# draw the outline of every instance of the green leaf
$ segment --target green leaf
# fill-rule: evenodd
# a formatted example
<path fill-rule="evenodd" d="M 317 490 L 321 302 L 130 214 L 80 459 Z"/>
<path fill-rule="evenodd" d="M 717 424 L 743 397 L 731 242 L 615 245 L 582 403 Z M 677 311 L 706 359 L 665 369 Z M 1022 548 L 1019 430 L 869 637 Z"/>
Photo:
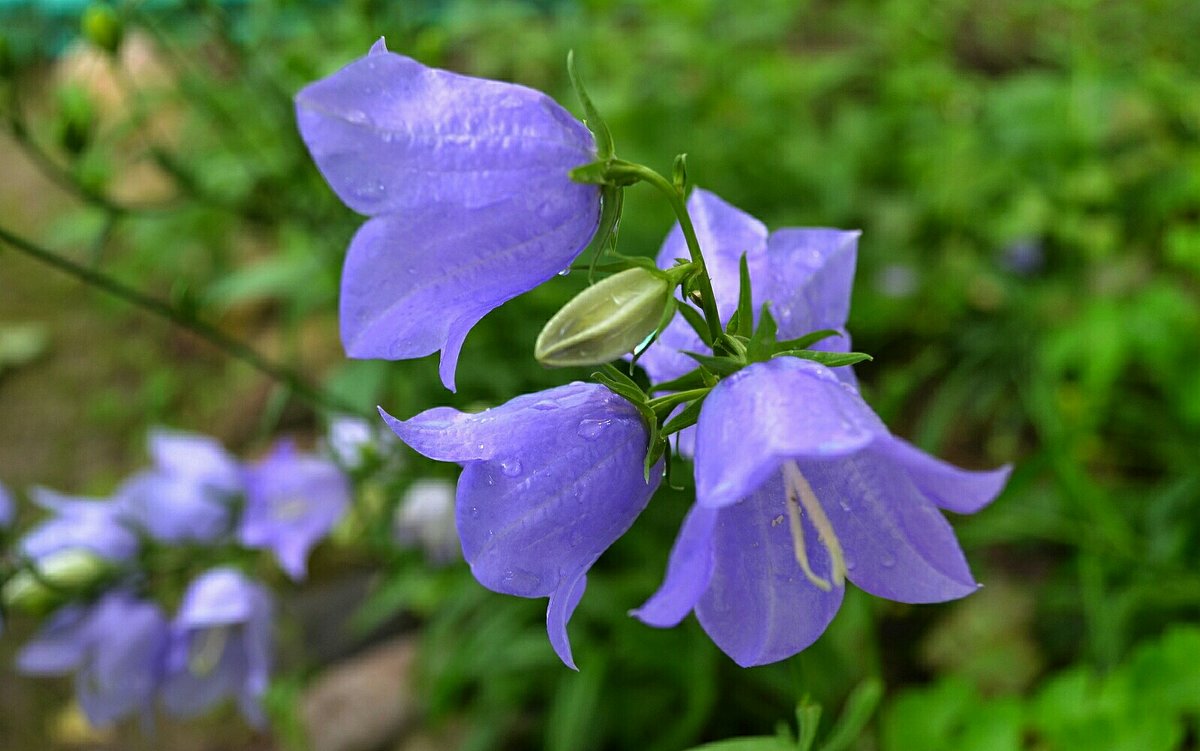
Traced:
<path fill-rule="evenodd" d="M 686 153 L 681 153 L 676 156 L 673 164 L 673 185 L 682 196 L 685 192 L 687 184 Z"/>
<path fill-rule="evenodd" d="M 731 357 L 720 357 L 685 351 L 681 353 L 696 361 L 714 374 L 723 377 L 731 375 L 741 369 L 745 363 Z"/>
<path fill-rule="evenodd" d="M 761 311 L 759 325 L 747 345 L 748 357 L 752 362 L 759 362 L 767 360 L 773 355 L 776 348 L 777 324 L 773 316 L 770 312 L 768 304 L 764 304 Z"/>
<path fill-rule="evenodd" d="M 698 368 L 678 378 L 652 385 L 650 389 L 651 392 L 674 391 L 680 391 L 693 389 L 711 385 L 706 377 L 702 368 Z"/>
<path fill-rule="evenodd" d="M 576 751 L 584 747 L 594 747 L 594 743 L 587 743 L 593 736 L 602 706 L 605 664 L 602 654 L 590 663 L 587 670 L 558 681 L 557 689 L 546 720 L 546 739 L 545 748 L 549 751 Z"/>
<path fill-rule="evenodd" d="M 777 350 L 789 350 L 806 349 L 817 342 L 835 336 L 844 336 L 841 332 L 831 329 L 825 329 L 812 332 L 798 338 L 779 342 L 777 346 Z"/>
<path fill-rule="evenodd" d="M 679 306 L 679 312 L 698 335 L 703 343 L 711 348 L 713 343 L 708 331 L 706 322 L 702 314 L 697 310 L 689 305 L 685 304 Z"/>
<path fill-rule="evenodd" d="M 676 433 L 697 423 L 703 404 L 704 399 L 696 399 L 678 415 L 670 420 L 663 426 L 662 433 L 665 436 Z"/>
<path fill-rule="evenodd" d="M 788 356 L 811 360 L 832 368 L 856 364 L 865 361 L 873 360 L 872 356 L 860 352 L 841 353 L 807 350 L 790 350 L 775 353 L 774 357 L 781 357 Z"/>
<path fill-rule="evenodd" d="M 688 751 L 795 751 L 795 746 L 790 739 L 773 736 L 759 736 L 728 739 L 706 744 L 689 749 Z"/>
<path fill-rule="evenodd" d="M 607 160 L 611 158 L 615 151 L 614 143 L 610 130 L 596 109 L 585 88 L 576 68 L 574 58 L 574 51 L 570 50 L 567 57 L 567 66 L 570 82 L 584 110 L 585 116 L 585 123 L 592 132 L 596 141 L 598 157 L 602 160 Z"/>
<path fill-rule="evenodd" d="M 869 678 L 861 683 L 852 691 L 836 724 L 820 748 L 820 751 L 847 751 L 859 737 L 878 706 L 883 694 L 883 684 L 878 678 Z"/>
<path fill-rule="evenodd" d="M 753 332 L 753 307 L 751 283 L 746 252 L 739 259 L 739 295 L 737 308 L 734 318 L 730 319 L 729 332 L 741 336 L 750 337 Z"/>
<path fill-rule="evenodd" d="M 796 712 L 798 732 L 797 751 L 810 751 L 815 741 L 818 730 L 822 710 L 820 705 L 805 700 L 797 705 Z"/>

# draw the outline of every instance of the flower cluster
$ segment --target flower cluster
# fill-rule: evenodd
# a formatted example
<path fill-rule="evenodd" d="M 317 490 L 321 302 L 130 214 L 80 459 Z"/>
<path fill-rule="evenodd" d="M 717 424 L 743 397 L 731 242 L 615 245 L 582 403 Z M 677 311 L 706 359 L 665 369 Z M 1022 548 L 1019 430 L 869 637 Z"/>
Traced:
<path fill-rule="evenodd" d="M 17 668 L 30 675 L 74 675 L 77 698 L 89 721 L 100 727 L 137 713 L 149 718 L 157 701 L 166 712 L 183 717 L 200 714 L 226 698 L 233 698 L 252 725 L 264 723 L 260 701 L 269 681 L 273 601 L 268 589 L 242 571 L 257 549 L 270 551 L 289 578 L 303 579 L 309 550 L 328 534 L 350 505 L 351 489 L 347 476 L 334 462 L 281 443 L 259 462 L 240 463 L 216 441 L 204 436 L 158 430 L 148 436 L 152 466 L 129 477 L 108 499 L 75 498 L 42 488 L 31 490 L 30 499 L 50 515 L 16 539 L 2 591 L 6 607 L 50 615 L 18 655 Z M 8 495 L 0 491 L 0 522 L 8 521 Z M 171 618 L 161 602 L 178 602 Z"/>
<path fill-rule="evenodd" d="M 611 137 L 572 73 L 593 134 L 545 96 L 521 87 L 433 70 L 386 50 L 381 41 L 365 57 L 301 91 L 296 98 L 299 129 L 319 168 L 342 201 L 369 217 L 348 249 L 340 300 L 343 341 L 351 357 L 411 358 L 442 349 L 441 378 L 452 389 L 454 365 L 466 333 L 486 312 L 565 269 L 587 244 L 606 254 L 625 186 L 644 181 L 664 194 L 679 218 L 654 263 L 617 254 L 596 269 L 617 272 L 578 296 L 547 325 L 535 348 L 544 365 L 601 364 L 631 351 L 651 379 L 648 390 L 613 368 L 599 375 L 600 384 L 575 383 L 516 398 L 475 415 L 440 406 L 403 421 L 382 413 L 398 438 L 426 457 L 462 465 L 454 514 L 465 560 L 484 587 L 523 597 L 548 597 L 547 628 L 555 652 L 573 668 L 566 625 L 584 592 L 588 570 L 645 508 L 662 477 L 668 434 L 680 455 L 694 460 L 695 501 L 674 545 L 663 585 L 634 615 L 651 626 L 673 626 L 693 611 L 714 642 L 741 666 L 784 660 L 809 645 L 823 632 L 840 606 L 847 580 L 871 594 L 912 604 L 964 597 L 977 587 L 942 509 L 970 514 L 998 496 L 1009 470 L 970 472 L 947 465 L 891 434 L 862 398 L 851 365 L 868 357 L 850 352 L 846 329 L 859 232 L 789 227 L 775 231 L 709 192 L 695 189 L 685 204 L 686 164 L 678 157 L 673 181 L 614 156 Z"/>

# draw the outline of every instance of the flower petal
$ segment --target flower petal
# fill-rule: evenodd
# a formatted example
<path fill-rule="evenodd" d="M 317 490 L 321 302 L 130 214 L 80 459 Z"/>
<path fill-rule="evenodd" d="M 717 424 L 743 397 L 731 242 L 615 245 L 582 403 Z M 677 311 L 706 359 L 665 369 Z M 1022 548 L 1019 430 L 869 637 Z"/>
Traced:
<path fill-rule="evenodd" d="M 149 710 L 159 681 L 160 664 L 167 646 L 168 622 L 162 610 L 156 604 L 137 600 L 125 592 L 116 592 L 106 596 L 94 606 L 88 630 L 93 644 L 89 660 L 76 674 L 75 684 L 78 700 L 90 723 L 98 727 L 106 726 L 133 712 Z"/>
<path fill-rule="evenodd" d="M 713 569 L 709 586 L 696 608 L 698 620 L 715 643 L 738 664 L 745 667 L 767 664 L 790 657 L 813 643 L 825 630 L 841 605 L 845 587 L 835 585 L 830 592 L 823 591 L 808 580 L 797 562 L 788 520 L 782 476 L 778 471 L 754 493 L 740 502 L 719 510 L 713 536 Z M 803 524 L 809 562 L 817 575 L 828 578 L 831 563 L 811 524 Z"/>
<path fill-rule="evenodd" d="M 840 456 L 858 451 L 877 437 L 888 431 L 855 390 L 840 382 L 833 371 L 810 360 L 782 357 L 751 365 L 722 380 L 708 396 L 701 410 L 696 437 L 695 470 L 697 502 L 710 507 L 727 506 L 751 494 L 771 476 L 786 458 Z"/>
<path fill-rule="evenodd" d="M 87 633 L 90 610 L 83 605 L 66 605 L 58 610 L 41 626 L 32 639 L 22 646 L 15 659 L 17 670 L 28 675 L 64 675 L 78 668 L 85 660 L 88 648 Z"/>
<path fill-rule="evenodd" d="M 452 389 L 456 358 L 469 329 L 490 310 L 553 277 L 569 264 L 589 242 L 598 222 L 598 205 L 564 187 L 545 191 L 543 185 L 528 185 L 499 201 L 474 208 L 452 202 L 425 202 L 399 214 L 371 219 L 357 232 L 349 247 L 343 272 L 339 315 L 342 339 L 348 355 L 355 358 L 402 359 L 420 357 L 443 349 L 442 381 Z"/>
<path fill-rule="evenodd" d="M 880 442 L 851 456 L 796 461 L 830 521 L 844 551 L 848 578 L 863 590 L 880 597 L 908 603 L 938 602 L 962 597 L 978 589 L 948 521 L 906 476 L 904 468 L 887 453 L 887 437 Z"/>
<path fill-rule="evenodd" d="M 780 339 L 792 339 L 816 330 L 844 328 L 849 313 L 851 292 L 856 262 L 857 242 L 860 232 L 818 228 L 785 228 L 772 233 L 768 240 L 766 263 L 769 273 L 753 278 L 756 283 L 756 291 L 770 301 L 772 313 L 778 325 Z"/>
<path fill-rule="evenodd" d="M 250 620 L 263 600 L 269 600 L 269 596 L 264 588 L 233 568 L 219 567 L 205 572 L 191 582 L 179 607 L 175 622 L 180 628 L 191 629 L 241 624 Z"/>
<path fill-rule="evenodd" d="M 708 587 L 713 569 L 713 536 L 719 511 L 694 504 L 685 519 L 671 551 L 666 576 L 659 590 L 639 608 L 630 613 L 650 626 L 667 628 L 676 626 L 692 611 Z"/>
<path fill-rule="evenodd" d="M 1011 473 L 1011 466 L 1007 465 L 993 470 L 975 471 L 961 469 L 924 452 L 900 438 L 893 437 L 889 442 L 879 445 L 879 450 L 887 454 L 902 467 L 915 486 L 930 500 L 940 508 L 962 514 L 975 513 L 993 501 L 1003 489 Z"/>
<path fill-rule="evenodd" d="M 298 128 L 319 169 L 339 197 L 354 210 L 370 216 L 409 211 L 431 203 L 446 202 L 472 209 L 487 206 L 530 192 L 530 184 L 553 180 L 553 188 L 543 199 L 574 205 L 595 220 L 598 208 L 598 188 L 571 182 L 567 171 L 595 159 L 594 140 L 585 126 L 543 93 L 522 86 L 464 76 L 426 67 L 411 59 L 374 48 L 371 53 L 331 75 L 302 89 L 295 98 Z M 538 224 L 538 213 L 526 218 Z"/>
<path fill-rule="evenodd" d="M 578 670 L 573 658 L 566 626 L 582 598 L 586 585 L 586 575 L 581 573 L 577 577 L 564 579 L 563 583 L 550 596 L 547 609 L 547 632 L 553 649 L 565 665 L 574 670 Z"/>

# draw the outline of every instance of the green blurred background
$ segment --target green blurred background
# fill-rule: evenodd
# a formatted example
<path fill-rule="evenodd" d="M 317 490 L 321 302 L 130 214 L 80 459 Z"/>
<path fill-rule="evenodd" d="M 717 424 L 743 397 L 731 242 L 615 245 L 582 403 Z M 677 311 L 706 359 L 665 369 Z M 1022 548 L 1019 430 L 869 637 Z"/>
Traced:
<path fill-rule="evenodd" d="M 712 646 L 694 622 L 660 633 L 624 616 L 656 587 L 687 496 L 663 491 L 639 523 L 600 563 L 571 629 L 581 674 L 563 670 L 545 644 L 541 603 L 494 596 L 473 583 L 462 565 L 437 570 L 387 546 L 387 531 L 348 528 L 318 559 L 318 582 L 365 572 L 369 595 L 354 621 L 358 635 L 398 618 L 417 645 L 411 700 L 432 748 L 674 749 L 793 724 L 798 700 L 822 703 L 825 749 L 1194 749 L 1200 747 L 1200 31 L 1200 4 L 1193 0 L 683 1 L 117 3 L 112 5 L 0 2 L 6 130 L 0 136 L 0 225 L 148 292 L 294 366 L 356 407 L 407 416 L 435 404 L 484 405 L 588 373 L 540 370 L 531 354 L 540 325 L 585 282 L 580 273 L 554 281 L 496 311 L 473 331 L 462 353 L 457 396 L 439 387 L 434 362 L 346 362 L 337 339 L 336 298 L 342 253 L 360 220 L 335 200 L 310 163 L 293 127 L 291 94 L 363 53 L 375 38 L 427 64 L 544 89 L 575 111 L 563 64 L 571 48 L 624 157 L 667 170 L 675 153 L 688 152 L 689 178 L 768 223 L 863 229 L 850 327 L 858 349 L 876 357 L 858 369 L 866 397 L 895 432 L 964 467 L 1017 466 L 1005 495 L 977 516 L 952 519 L 984 590 L 951 606 L 905 606 L 852 593 L 830 630 L 813 648 L 778 666 L 741 671 Z M 199 339 L 0 246 L 0 479 L 17 489 L 34 483 L 101 495 L 142 462 L 145 428 L 161 424 L 214 434 L 239 451 L 256 452 L 278 433 L 319 434 L 325 415 Z M 267 748 L 299 744 L 298 695 L 329 664 L 295 636 L 272 699 L 277 733 L 258 737 L 211 720 L 140 741 L 136 726 L 103 735 L 82 730 L 61 708 L 70 688 L 22 681 L 0 666 L 0 746 L 21 749 L 55 747 Z M 620 250 L 652 256 L 673 219 L 649 188 L 628 191 Z M 854 687 L 881 678 L 884 699 L 865 727 L 834 721 Z M 453 473 L 410 459 L 411 477 Z M 21 625 L 0 646 L 8 663 Z M 385 748 L 418 748 L 402 738 Z"/>

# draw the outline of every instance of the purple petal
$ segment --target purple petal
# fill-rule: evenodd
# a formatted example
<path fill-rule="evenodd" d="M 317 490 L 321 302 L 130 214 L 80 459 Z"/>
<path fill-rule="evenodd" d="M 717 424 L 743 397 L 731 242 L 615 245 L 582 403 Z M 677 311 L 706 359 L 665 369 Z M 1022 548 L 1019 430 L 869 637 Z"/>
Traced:
<path fill-rule="evenodd" d="M 687 205 L 713 286 L 722 320 L 726 321 L 737 306 L 740 278 L 740 258 L 744 253 L 753 279 L 760 279 L 766 276 L 767 250 L 767 229 L 760 221 L 724 201 L 709 191 L 694 189 Z M 679 351 L 706 353 L 708 349 L 682 317 L 678 315 L 639 360 L 653 382 L 663 382 L 680 376 L 696 368 L 696 363 Z M 690 255 L 680 227 L 677 223 L 668 235 L 657 257 L 658 266 L 665 269 L 674 266 L 676 259 L 689 259 Z"/>
<path fill-rule="evenodd" d="M 1011 473 L 1011 467 L 1007 465 L 994 470 L 974 471 L 961 469 L 930 455 L 901 439 L 893 437 L 890 441 L 879 446 L 879 450 L 885 453 L 906 472 L 910 480 L 926 497 L 940 508 L 962 514 L 975 513 L 993 501 L 1003 489 Z"/>
<path fill-rule="evenodd" d="M 573 658 L 566 626 L 578 605 L 586 588 L 586 575 L 581 573 L 575 578 L 567 578 L 550 596 L 547 611 L 547 631 L 552 647 L 565 665 L 573 670 L 578 670 Z"/>
<path fill-rule="evenodd" d="M 442 381 L 451 387 L 458 353 L 469 329 L 490 310 L 549 279 L 571 263 L 593 235 L 598 217 L 598 206 L 569 188 L 550 189 L 546 183 L 526 186 L 503 199 L 475 208 L 452 202 L 425 202 L 400 214 L 379 217 L 366 222 L 351 242 L 343 271 L 339 317 L 343 342 L 350 357 L 396 359 L 421 357 L 442 349 Z"/>
<path fill-rule="evenodd" d="M 131 476 L 116 492 L 125 517 L 156 540 L 172 543 L 187 542 L 211 542 L 228 534 L 232 525 L 231 496 L 186 476 L 159 470 L 148 470 Z"/>
<path fill-rule="evenodd" d="M 311 548 L 325 537 L 344 514 L 350 503 L 351 491 L 349 480 L 336 464 L 323 458 L 294 451 L 289 445 L 281 444 L 264 460 L 246 470 L 246 502 L 239 531 L 240 540 L 247 546 L 272 549 L 283 568 L 293 580 L 303 579 L 306 574 L 306 561 Z"/>
<path fill-rule="evenodd" d="M 845 326 L 849 311 L 859 232 L 830 229 L 786 228 L 772 233 L 768 241 L 767 254 L 768 273 L 760 277 L 752 277 L 756 292 L 770 301 L 772 313 L 778 323 L 780 339 L 792 339 L 819 329 L 840 329 Z"/>
<path fill-rule="evenodd" d="M 527 597 L 555 596 L 548 616 L 566 623 L 581 575 L 631 525 L 657 487 L 661 468 L 655 467 L 647 484 L 642 469 L 649 435 L 633 405 L 599 385 L 577 383 L 513 399 L 504 405 L 472 415 L 445 408 L 430 410 L 404 422 L 383 415 L 398 436 L 418 452 L 435 459 L 465 464 L 457 489 L 456 522 L 465 557 L 478 581 L 495 591 Z M 547 623 L 557 651 L 569 659 L 565 636 L 557 621 Z"/>
<path fill-rule="evenodd" d="M 719 509 L 713 536 L 713 568 L 710 585 L 696 607 L 697 619 L 715 643 L 738 664 L 745 667 L 767 664 L 790 657 L 813 643 L 827 628 L 841 604 L 845 587 L 835 586 L 826 593 L 807 580 L 796 559 L 788 520 L 782 474 L 776 473 L 754 493 L 741 502 Z M 830 560 L 811 524 L 803 525 L 809 561 L 816 575 L 829 578 Z"/>
<path fill-rule="evenodd" d="M 175 622 L 183 628 L 201 628 L 244 623 L 251 619 L 263 600 L 269 600 L 269 596 L 263 588 L 235 569 L 226 566 L 206 571 L 191 582 L 179 607 Z"/>
<path fill-rule="evenodd" d="M 659 590 L 642 606 L 630 614 L 651 626 L 667 628 L 676 626 L 692 611 L 709 585 L 714 564 L 713 541 L 715 527 L 719 511 L 694 504 L 684 521 L 672 549 L 665 578 Z"/>
<path fill-rule="evenodd" d="M 6 529 L 11 524 L 15 514 L 15 503 L 10 493 L 4 485 L 0 482 L 0 530 Z"/>
<path fill-rule="evenodd" d="M 376 49 L 330 76 L 305 87 L 296 95 L 297 126 L 317 165 L 337 195 L 353 209 L 368 216 L 406 212 L 443 201 L 471 209 L 509 201 L 535 187 L 534 209 L 573 205 L 575 215 L 584 214 L 594 227 L 598 209 L 598 188 L 572 183 L 567 171 L 596 159 L 594 141 L 586 127 L 543 93 L 522 86 L 464 76 L 423 66 L 412 59 Z M 536 225 L 545 220 L 546 214 L 532 213 L 524 219 Z"/>
<path fill-rule="evenodd" d="M 137 600 L 122 591 L 107 596 L 94 607 L 89 624 L 90 637 L 93 645 L 88 662 L 76 673 L 76 691 L 80 704 L 91 723 L 98 727 L 106 726 L 131 713 L 148 710 L 158 685 L 168 637 L 167 618 L 156 604 Z"/>
<path fill-rule="evenodd" d="M 830 521 L 844 551 L 848 578 L 863 590 L 880 597 L 908 603 L 938 602 L 962 597 L 978 589 L 949 523 L 907 476 L 902 466 L 887 452 L 888 436 L 878 443 L 851 456 L 797 462 Z"/>
<path fill-rule="evenodd" d="M 242 491 L 238 463 L 216 439 L 205 436 L 157 429 L 149 433 L 149 452 L 157 468 L 166 473 L 190 480 L 193 484 L 205 487 L 219 493 L 234 495 Z"/>
<path fill-rule="evenodd" d="M 84 661 L 88 647 L 87 632 L 89 609 L 81 605 L 67 605 L 56 611 L 40 628 L 31 640 L 24 645 L 16 657 L 16 667 L 22 673 L 30 675 L 64 675 L 78 668 Z"/>
<path fill-rule="evenodd" d="M 697 503 L 712 507 L 726 506 L 750 495 L 777 470 L 782 460 L 799 457 L 830 457 L 854 453 L 888 431 L 853 389 L 840 382 L 831 370 L 812 361 L 783 357 L 754 364 L 722 380 L 706 399 L 697 425 L 695 463 Z"/>
<path fill-rule="evenodd" d="M 63 550 L 79 548 L 87 550 L 102 558 L 112 561 L 125 561 L 136 555 L 139 545 L 138 538 L 126 524 L 120 504 L 110 500 L 69 497 L 43 488 L 35 488 L 31 497 L 37 505 L 56 513 L 26 533 L 19 543 L 23 556 L 36 560 Z"/>

